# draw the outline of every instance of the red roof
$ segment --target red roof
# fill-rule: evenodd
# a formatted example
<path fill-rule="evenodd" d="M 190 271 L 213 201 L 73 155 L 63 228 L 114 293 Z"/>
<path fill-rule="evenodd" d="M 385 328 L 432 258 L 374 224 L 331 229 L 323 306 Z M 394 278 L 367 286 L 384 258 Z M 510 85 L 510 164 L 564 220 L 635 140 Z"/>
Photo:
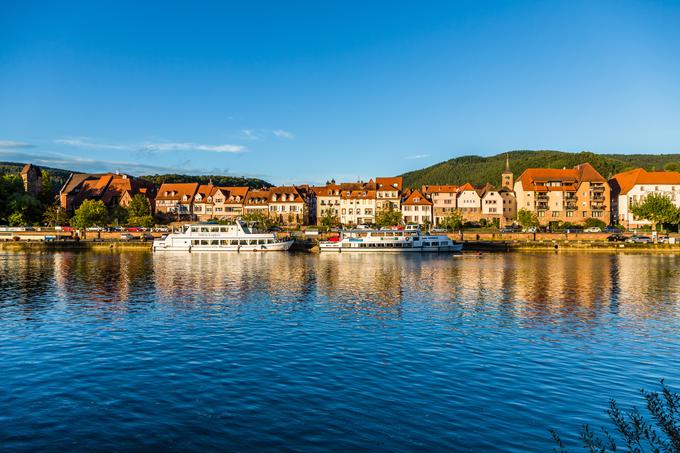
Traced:
<path fill-rule="evenodd" d="M 402 204 L 403 205 L 424 205 L 431 206 L 434 204 L 424 196 L 420 191 L 416 189 L 410 194 Z"/>
<path fill-rule="evenodd" d="M 663 171 L 653 172 L 649 172 L 642 168 L 636 169 L 624 172 L 614 175 L 610 181 L 612 186 L 618 185 L 620 194 L 627 194 L 635 185 L 680 185 L 680 172 L 669 172 Z"/>
<path fill-rule="evenodd" d="M 518 179 L 522 184 L 524 191 L 575 190 L 583 182 L 606 182 L 606 179 L 599 174 L 589 163 L 584 163 L 570 169 L 532 168 L 526 169 Z M 561 186 L 547 186 L 547 182 L 560 182 Z"/>

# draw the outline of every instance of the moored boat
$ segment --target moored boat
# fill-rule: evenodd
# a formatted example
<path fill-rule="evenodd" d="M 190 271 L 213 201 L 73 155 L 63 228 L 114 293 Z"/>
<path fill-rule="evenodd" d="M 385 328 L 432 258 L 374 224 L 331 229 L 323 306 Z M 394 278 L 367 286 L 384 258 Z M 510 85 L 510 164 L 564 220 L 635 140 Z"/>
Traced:
<path fill-rule="evenodd" d="M 368 229 L 355 229 L 342 231 L 337 239 L 320 242 L 319 247 L 321 252 L 381 252 L 404 253 L 441 252 L 461 252 L 464 244 L 455 242 L 445 235 L 431 235 L 423 234 L 418 226 L 408 226 L 404 229 L 398 228 Z"/>
<path fill-rule="evenodd" d="M 233 225 L 225 225 L 202 223 L 189 225 L 180 233 L 172 233 L 163 239 L 154 241 L 153 246 L 153 251 L 185 251 L 192 252 L 196 251 L 225 252 L 256 251 L 288 251 L 295 240 L 289 238 L 279 239 L 275 233 L 258 230 L 255 223 L 248 223 L 238 220 Z"/>

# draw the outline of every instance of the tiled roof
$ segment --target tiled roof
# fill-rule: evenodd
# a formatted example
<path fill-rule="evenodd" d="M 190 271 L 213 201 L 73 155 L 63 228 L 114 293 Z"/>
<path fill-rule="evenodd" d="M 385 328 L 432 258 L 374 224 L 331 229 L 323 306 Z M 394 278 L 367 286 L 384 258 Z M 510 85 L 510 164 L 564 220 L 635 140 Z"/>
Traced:
<path fill-rule="evenodd" d="M 459 187 L 455 185 L 422 185 L 422 192 L 426 194 L 435 193 L 454 193 L 458 192 Z"/>
<path fill-rule="evenodd" d="M 197 183 L 165 183 L 161 185 L 156 198 L 159 200 L 181 200 L 186 195 L 190 199 L 192 199 L 198 190 L 199 184 Z"/>
<path fill-rule="evenodd" d="M 257 189 L 253 190 L 249 190 L 246 196 L 245 205 L 255 205 L 266 206 L 269 200 L 270 192 L 269 190 L 262 190 Z"/>
<path fill-rule="evenodd" d="M 635 169 L 614 175 L 610 181 L 611 187 L 619 187 L 619 194 L 627 194 L 635 185 L 645 185 L 649 184 L 654 185 L 672 185 L 676 184 L 680 185 L 680 172 L 669 172 L 663 171 L 653 172 L 649 172 L 642 168 Z"/>
<path fill-rule="evenodd" d="M 470 183 L 466 183 L 461 186 L 458 189 L 459 192 L 468 191 L 474 191 L 476 190 L 474 186 L 473 187 Z"/>
<path fill-rule="evenodd" d="M 374 190 L 358 189 L 360 190 L 342 191 L 341 194 L 341 199 L 376 199 L 376 191 Z"/>
<path fill-rule="evenodd" d="M 402 177 L 377 177 L 375 182 L 379 191 L 387 187 L 401 191 L 402 189 Z"/>
<path fill-rule="evenodd" d="M 269 193 L 270 193 L 269 200 L 271 202 L 279 203 L 286 202 L 301 202 L 303 201 L 301 196 L 297 189 L 293 186 L 281 186 L 270 188 Z M 285 200 L 281 198 L 285 195 Z M 292 200 L 289 198 L 292 194 Z"/>
<path fill-rule="evenodd" d="M 577 186 L 582 182 L 607 182 L 589 163 L 583 163 L 571 169 L 530 168 L 525 170 L 518 179 L 522 184 L 524 191 L 541 191 L 556 190 L 560 191 L 569 190 L 576 190 Z M 548 182 L 559 182 L 563 185 L 554 187 L 544 185 Z"/>
<path fill-rule="evenodd" d="M 421 205 L 432 206 L 433 203 L 424 196 L 420 191 L 416 189 L 410 194 L 402 204 L 403 205 Z"/>

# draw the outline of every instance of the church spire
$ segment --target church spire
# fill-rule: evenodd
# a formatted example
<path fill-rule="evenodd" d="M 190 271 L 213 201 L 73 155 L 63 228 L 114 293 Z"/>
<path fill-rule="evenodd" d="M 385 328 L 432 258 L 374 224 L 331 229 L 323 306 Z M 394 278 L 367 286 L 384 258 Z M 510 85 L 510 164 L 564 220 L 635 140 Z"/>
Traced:
<path fill-rule="evenodd" d="M 509 153 L 506 153 L 506 159 L 505 172 L 510 172 L 509 157 Z"/>

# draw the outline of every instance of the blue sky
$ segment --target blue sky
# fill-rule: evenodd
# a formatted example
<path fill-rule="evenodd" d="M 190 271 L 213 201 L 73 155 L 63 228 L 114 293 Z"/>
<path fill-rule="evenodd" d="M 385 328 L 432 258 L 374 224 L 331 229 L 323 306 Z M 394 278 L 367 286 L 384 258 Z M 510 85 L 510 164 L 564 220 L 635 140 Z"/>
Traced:
<path fill-rule="evenodd" d="M 556 149 L 575 151 L 642 153 L 680 152 L 680 2 L 629 1 L 311 2 L 55 2 L 5 1 L 0 3 L 0 160 L 29 161 L 85 171 L 124 171 L 134 174 L 167 172 L 232 174 L 261 177 L 275 183 L 321 183 L 330 178 L 349 180 L 397 174 L 465 154 L 491 155 L 514 149 Z"/>

